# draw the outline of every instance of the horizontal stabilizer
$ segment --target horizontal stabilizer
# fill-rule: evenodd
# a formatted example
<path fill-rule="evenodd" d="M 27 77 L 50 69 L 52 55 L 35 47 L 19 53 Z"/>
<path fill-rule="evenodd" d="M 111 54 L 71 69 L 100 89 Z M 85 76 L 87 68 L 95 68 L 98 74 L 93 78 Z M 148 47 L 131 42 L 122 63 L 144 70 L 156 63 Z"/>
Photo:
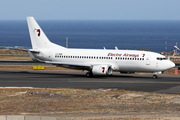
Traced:
<path fill-rule="evenodd" d="M 28 52 L 30 56 L 33 61 L 38 61 L 34 56 L 32 53 L 33 51 L 28 50 Z"/>
<path fill-rule="evenodd" d="M 40 53 L 40 51 L 39 50 L 29 49 L 30 52 L 36 53 Z"/>

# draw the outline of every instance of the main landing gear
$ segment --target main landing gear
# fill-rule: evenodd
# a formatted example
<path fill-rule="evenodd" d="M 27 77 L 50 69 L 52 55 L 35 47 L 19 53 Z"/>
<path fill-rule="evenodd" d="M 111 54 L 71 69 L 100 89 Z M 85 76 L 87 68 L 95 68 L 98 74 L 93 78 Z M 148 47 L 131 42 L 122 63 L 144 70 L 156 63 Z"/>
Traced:
<path fill-rule="evenodd" d="M 86 75 L 88 77 L 92 77 L 93 75 L 93 73 L 91 72 L 87 72 Z"/>

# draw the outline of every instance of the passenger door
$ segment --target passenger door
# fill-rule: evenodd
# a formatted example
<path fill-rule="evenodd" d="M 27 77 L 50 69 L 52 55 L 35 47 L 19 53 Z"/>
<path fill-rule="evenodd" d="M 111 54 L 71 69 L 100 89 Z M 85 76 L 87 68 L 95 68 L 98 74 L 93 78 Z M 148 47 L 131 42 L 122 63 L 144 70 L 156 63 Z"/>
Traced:
<path fill-rule="evenodd" d="M 151 57 L 149 56 L 147 56 L 145 60 L 146 60 L 146 65 L 150 65 Z"/>

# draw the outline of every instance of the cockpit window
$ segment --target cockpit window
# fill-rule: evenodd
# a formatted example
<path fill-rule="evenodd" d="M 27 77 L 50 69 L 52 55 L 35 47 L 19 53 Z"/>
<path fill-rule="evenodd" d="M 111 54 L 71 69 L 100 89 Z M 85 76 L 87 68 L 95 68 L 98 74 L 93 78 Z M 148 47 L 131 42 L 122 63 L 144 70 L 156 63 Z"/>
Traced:
<path fill-rule="evenodd" d="M 163 58 L 157 57 L 157 60 L 167 60 L 167 58 Z"/>

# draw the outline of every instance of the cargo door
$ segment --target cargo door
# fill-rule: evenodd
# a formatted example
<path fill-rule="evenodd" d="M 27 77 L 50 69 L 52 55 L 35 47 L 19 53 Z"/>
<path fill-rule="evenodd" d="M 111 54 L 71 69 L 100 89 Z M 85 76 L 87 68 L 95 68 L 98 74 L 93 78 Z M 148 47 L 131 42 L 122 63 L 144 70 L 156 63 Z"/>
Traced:
<path fill-rule="evenodd" d="M 49 52 L 49 54 L 48 58 L 51 62 L 52 60 L 52 52 Z"/>

